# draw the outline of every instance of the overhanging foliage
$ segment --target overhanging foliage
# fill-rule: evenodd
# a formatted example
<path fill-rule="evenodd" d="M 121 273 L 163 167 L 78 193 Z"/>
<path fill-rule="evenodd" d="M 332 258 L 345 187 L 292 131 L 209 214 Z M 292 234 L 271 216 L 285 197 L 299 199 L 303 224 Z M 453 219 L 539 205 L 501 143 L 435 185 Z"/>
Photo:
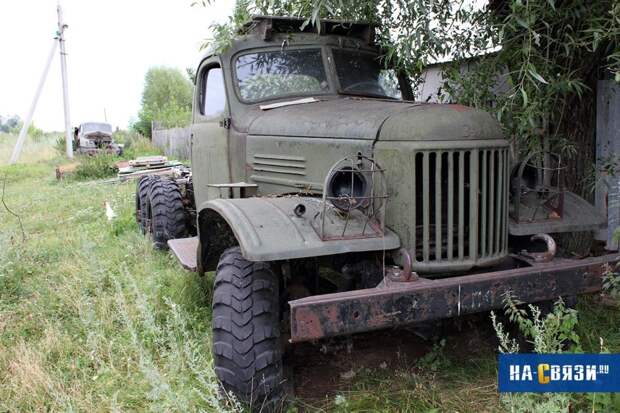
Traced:
<path fill-rule="evenodd" d="M 485 2 L 470 0 L 238 0 L 234 12 L 227 24 L 213 26 L 214 36 L 209 45 L 220 52 L 228 45 L 234 35 L 253 14 L 288 15 L 307 18 L 305 24 L 317 24 L 321 19 L 328 18 L 376 22 L 380 24 L 377 37 L 387 59 L 410 75 L 414 90 L 421 84 L 421 74 L 428 65 L 444 61 L 457 62 L 444 65 L 444 98 L 488 110 L 496 114 L 510 138 L 520 141 L 522 148 L 530 150 L 543 147 L 571 154 L 575 149 L 562 126 L 574 103 L 591 90 L 591 78 L 612 76 L 620 83 L 620 4 L 612 0 L 492 0 L 488 6 Z M 462 72 L 459 62 L 472 58 L 468 72 Z"/>

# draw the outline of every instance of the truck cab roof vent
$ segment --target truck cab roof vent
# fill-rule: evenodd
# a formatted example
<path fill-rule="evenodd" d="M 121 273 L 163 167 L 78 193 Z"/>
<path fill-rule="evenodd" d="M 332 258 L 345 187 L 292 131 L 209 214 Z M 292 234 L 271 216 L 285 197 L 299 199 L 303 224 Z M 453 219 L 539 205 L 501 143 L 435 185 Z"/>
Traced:
<path fill-rule="evenodd" d="M 304 25 L 305 18 L 275 16 L 253 16 L 251 21 L 245 24 L 242 29 L 244 33 L 248 33 L 257 34 L 265 40 L 270 40 L 274 33 L 318 33 L 324 35 L 336 35 L 356 38 L 362 40 L 370 45 L 374 44 L 376 24 L 360 22 L 343 21 L 335 20 L 320 20 L 320 27 L 310 24 Z"/>

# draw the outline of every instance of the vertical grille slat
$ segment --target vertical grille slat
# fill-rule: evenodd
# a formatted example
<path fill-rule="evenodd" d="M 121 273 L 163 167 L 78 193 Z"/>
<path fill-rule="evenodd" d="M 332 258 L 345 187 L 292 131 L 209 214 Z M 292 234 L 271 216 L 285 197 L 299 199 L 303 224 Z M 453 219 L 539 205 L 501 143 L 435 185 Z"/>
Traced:
<path fill-rule="evenodd" d="M 482 175 L 481 208 L 481 244 L 480 253 L 485 256 L 488 252 L 486 243 L 487 237 L 487 202 L 488 174 L 488 170 L 487 166 L 488 162 L 488 155 L 489 151 L 485 150 L 482 153 L 482 157 L 481 161 L 482 165 Z"/>
<path fill-rule="evenodd" d="M 497 174 L 498 180 L 496 202 L 496 224 L 495 247 L 495 253 L 498 254 L 501 252 L 500 247 L 500 241 L 502 226 L 503 226 L 501 221 L 502 213 L 502 206 L 503 204 L 502 199 L 502 195 L 504 192 L 504 179 L 503 166 L 504 162 L 503 157 L 503 152 L 498 151 L 497 155 L 498 159 L 498 163 Z"/>
<path fill-rule="evenodd" d="M 414 186 L 412 196 L 412 228 L 409 232 L 411 233 L 412 241 L 412 249 L 414 253 L 414 260 L 415 258 L 415 253 L 417 250 L 417 213 L 417 202 L 418 198 L 416 195 L 417 187 L 416 189 L 417 177 L 417 155 L 415 152 L 413 156 L 412 181 Z"/>
<path fill-rule="evenodd" d="M 435 258 L 437 261 L 441 260 L 442 254 L 442 178 L 442 152 L 437 152 L 435 159 L 435 230 L 435 251 L 436 249 Z"/>
<path fill-rule="evenodd" d="M 465 230 L 464 213 L 464 194 L 465 190 L 464 179 L 465 161 L 464 151 L 458 152 L 459 164 L 459 179 L 458 183 L 459 187 L 458 193 L 459 193 L 458 221 L 458 256 L 461 261 L 464 257 L 464 234 Z"/>
<path fill-rule="evenodd" d="M 489 165 L 489 188 L 488 186 L 489 194 L 488 235 L 487 244 L 487 252 L 490 256 L 494 254 L 493 247 L 494 243 L 495 203 L 495 198 L 496 176 L 497 178 L 495 167 L 495 150 L 489 150 L 489 157 L 490 158 Z"/>
<path fill-rule="evenodd" d="M 479 164 L 478 158 L 479 152 L 473 149 L 470 153 L 470 171 L 469 180 L 470 206 L 469 210 L 470 214 L 469 221 L 470 219 L 469 228 L 469 255 L 472 260 L 477 259 L 478 231 L 478 211 L 474 206 L 478 206 L 478 186 L 479 180 L 478 176 Z"/>
<path fill-rule="evenodd" d="M 504 201 L 503 210 L 503 224 L 504 228 L 503 241 L 503 251 L 507 252 L 508 248 L 508 219 L 509 197 L 509 190 L 510 168 L 509 163 L 510 161 L 508 149 L 504 151 L 505 157 L 505 161 L 504 172 L 506 193 L 503 196 L 503 203 Z"/>
<path fill-rule="evenodd" d="M 454 152 L 448 152 L 448 180 L 447 193 L 448 197 L 447 218 L 447 259 L 452 261 L 453 257 L 454 245 L 453 246 L 454 236 L 454 213 L 453 215 L 454 207 Z"/>
<path fill-rule="evenodd" d="M 430 152 L 424 152 L 423 157 L 423 261 L 428 262 L 430 258 L 430 193 L 430 173 L 429 162 Z"/>
<path fill-rule="evenodd" d="M 412 207 L 413 234 L 411 238 L 415 255 L 415 262 L 420 263 L 420 268 L 437 263 L 444 265 L 456 264 L 460 261 L 474 265 L 482 260 L 490 260 L 501 257 L 507 253 L 508 228 L 507 218 L 509 177 L 509 154 L 507 148 L 491 148 L 476 149 L 451 149 L 423 150 L 416 153 L 413 158 L 414 167 L 411 176 L 416 187 Z"/>

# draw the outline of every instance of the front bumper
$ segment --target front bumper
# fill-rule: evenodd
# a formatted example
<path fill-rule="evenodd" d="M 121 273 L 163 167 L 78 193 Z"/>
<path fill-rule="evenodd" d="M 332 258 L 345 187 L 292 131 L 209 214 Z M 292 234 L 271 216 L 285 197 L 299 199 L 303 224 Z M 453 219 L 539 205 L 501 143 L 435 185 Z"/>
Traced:
<path fill-rule="evenodd" d="M 409 282 L 393 282 L 374 288 L 308 297 L 289 302 L 291 310 L 291 342 L 301 342 L 323 338 L 407 325 L 419 322 L 455 317 L 502 308 L 504 304 L 504 294 L 509 291 L 521 301 L 530 303 L 556 299 L 563 296 L 593 293 L 601 290 L 605 264 L 617 263 L 620 258 L 617 254 L 579 260 L 557 259 L 549 263 L 528 263 L 528 267 L 432 280 L 420 278 Z"/>

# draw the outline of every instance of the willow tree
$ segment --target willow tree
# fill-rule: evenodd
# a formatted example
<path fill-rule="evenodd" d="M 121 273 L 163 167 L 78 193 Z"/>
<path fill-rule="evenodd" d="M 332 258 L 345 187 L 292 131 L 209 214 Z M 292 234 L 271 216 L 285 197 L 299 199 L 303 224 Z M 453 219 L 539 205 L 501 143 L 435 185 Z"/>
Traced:
<path fill-rule="evenodd" d="M 227 24 L 213 26 L 212 47 L 222 48 L 253 14 L 287 15 L 306 18 L 304 23 L 317 25 L 326 18 L 372 22 L 378 24 L 377 41 L 382 48 L 386 60 L 409 75 L 414 91 L 419 87 L 424 69 L 430 64 L 443 62 L 443 99 L 478 107 L 494 113 L 519 151 L 545 149 L 563 153 L 571 164 L 568 186 L 587 196 L 587 189 L 582 178 L 590 173 L 594 158 L 595 89 L 597 79 L 613 78 L 620 83 L 620 4 L 615 0 L 457 0 L 238 0 L 234 13 Z M 463 71 L 460 62 L 468 60 L 468 71 Z"/>

